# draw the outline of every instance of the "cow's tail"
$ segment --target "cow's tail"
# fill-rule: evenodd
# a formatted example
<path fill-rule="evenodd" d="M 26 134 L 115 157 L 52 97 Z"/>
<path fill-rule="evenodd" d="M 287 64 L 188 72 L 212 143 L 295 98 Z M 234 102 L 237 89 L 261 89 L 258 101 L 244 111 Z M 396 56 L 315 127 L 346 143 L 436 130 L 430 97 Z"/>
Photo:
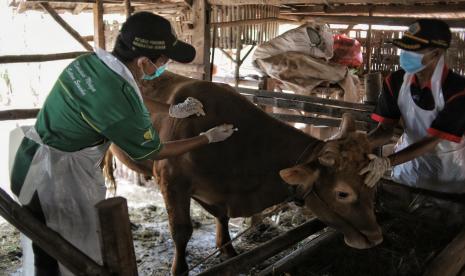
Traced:
<path fill-rule="evenodd" d="M 115 164 L 113 156 L 111 149 L 108 149 L 105 155 L 103 162 L 103 172 L 104 176 L 109 182 L 110 183 L 108 189 L 110 193 L 115 194 L 116 192 L 116 186 L 117 188 L 116 181 L 114 175 Z"/>

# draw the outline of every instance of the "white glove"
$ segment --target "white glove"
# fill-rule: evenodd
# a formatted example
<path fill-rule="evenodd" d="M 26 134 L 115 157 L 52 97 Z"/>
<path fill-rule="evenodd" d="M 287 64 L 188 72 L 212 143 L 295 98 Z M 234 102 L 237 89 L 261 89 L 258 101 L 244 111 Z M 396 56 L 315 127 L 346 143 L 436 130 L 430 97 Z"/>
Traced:
<path fill-rule="evenodd" d="M 384 174 L 385 172 L 391 168 L 391 166 L 389 158 L 385 157 L 379 157 L 373 154 L 368 154 L 369 159 L 371 160 L 369 164 L 367 166 L 360 170 L 359 175 L 367 174 L 365 177 L 364 183 L 370 188 L 374 186 Z"/>
<path fill-rule="evenodd" d="M 171 105 L 169 109 L 169 115 L 170 117 L 179 118 L 186 118 L 190 116 L 195 114 L 198 116 L 205 116 L 205 112 L 204 112 L 202 103 L 198 100 L 192 97 L 189 97 L 183 102 L 175 105 Z"/>
<path fill-rule="evenodd" d="M 225 140 L 233 134 L 233 132 L 238 130 L 237 128 L 233 128 L 233 125 L 229 124 L 223 124 L 210 129 L 208 131 L 200 133 L 200 135 L 205 135 L 210 143 L 220 142 Z"/>

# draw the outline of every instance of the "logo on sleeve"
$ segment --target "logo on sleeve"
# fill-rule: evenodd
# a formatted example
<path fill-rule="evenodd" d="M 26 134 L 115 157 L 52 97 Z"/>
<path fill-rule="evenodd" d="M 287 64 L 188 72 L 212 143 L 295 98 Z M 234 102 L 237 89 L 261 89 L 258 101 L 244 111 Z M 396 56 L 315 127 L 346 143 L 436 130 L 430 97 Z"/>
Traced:
<path fill-rule="evenodd" d="M 151 131 L 151 129 L 150 129 L 146 131 L 143 136 L 145 140 L 153 140 L 153 135 Z"/>

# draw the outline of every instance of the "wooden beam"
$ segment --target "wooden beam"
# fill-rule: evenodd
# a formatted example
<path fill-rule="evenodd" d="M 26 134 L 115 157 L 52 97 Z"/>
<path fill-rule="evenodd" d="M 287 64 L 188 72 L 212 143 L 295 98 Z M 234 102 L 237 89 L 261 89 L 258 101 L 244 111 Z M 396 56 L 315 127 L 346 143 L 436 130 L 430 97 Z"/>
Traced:
<path fill-rule="evenodd" d="M 196 56 L 192 63 L 203 66 L 204 73 L 201 74 L 199 78 L 202 79 L 206 79 L 210 74 L 210 44 L 211 46 L 210 38 L 210 28 L 208 28 L 208 18 L 207 7 L 208 5 L 206 0 L 194 0 L 192 6 L 192 11 L 193 23 L 194 27 L 193 30 L 195 34 L 192 38 L 192 44 L 196 50 Z"/>
<path fill-rule="evenodd" d="M 182 13 L 186 8 L 187 7 L 180 5 L 172 5 L 168 6 L 165 8 L 162 6 L 151 4 L 142 4 L 134 5 L 134 1 L 132 1 L 131 12 L 132 13 L 140 11 L 149 11 L 159 13 L 164 13 L 164 17 L 168 14 L 177 15 L 175 14 Z M 121 14 L 125 14 L 126 12 L 126 8 L 125 6 L 117 5 L 104 5 L 104 13 L 107 14 L 117 13 Z M 182 34 L 178 34 L 180 35 L 184 35 L 184 33 Z"/>
<path fill-rule="evenodd" d="M 322 222 L 315 218 L 313 218 L 307 222 L 263 244 L 249 251 L 230 259 L 203 272 L 197 275 L 207 276 L 208 275 L 236 275 L 242 272 L 246 272 L 253 266 L 286 249 L 316 232 L 324 228 L 325 226 Z"/>
<path fill-rule="evenodd" d="M 418 5 L 347 5 L 331 6 L 323 5 L 307 6 L 295 7 L 292 9 L 281 9 L 281 14 L 312 14 L 316 13 L 335 14 L 367 14 L 371 11 L 374 14 L 382 14 L 386 15 L 389 14 L 396 15 L 423 14 L 448 13 L 465 12 L 465 3 L 449 4 L 438 3 L 440 4 Z"/>
<path fill-rule="evenodd" d="M 119 197 L 114 197 L 102 201 L 96 204 L 97 213 L 99 222 L 103 263 L 113 275 L 118 275 L 137 276 L 138 274 L 133 242 L 126 199 Z"/>
<path fill-rule="evenodd" d="M 179 71 L 195 73 L 199 74 L 203 74 L 205 73 L 203 65 L 195 64 L 188 64 L 174 63 L 170 63 L 167 68 L 168 70 Z"/>
<path fill-rule="evenodd" d="M 94 33 L 94 44 L 96 48 L 99 47 L 97 48 L 105 49 L 105 36 L 104 31 L 103 12 L 104 14 L 103 7 L 103 0 L 95 0 L 95 4 L 93 6 L 93 11 Z"/>
<path fill-rule="evenodd" d="M 72 59 L 84 54 L 90 53 L 92 52 L 70 52 L 68 53 L 47 54 L 43 55 L 14 55 L 0 56 L 0 64 L 9 63 L 19 63 L 40 62 L 53 61 L 57 60 Z"/>
<path fill-rule="evenodd" d="M 37 115 L 40 109 L 9 109 L 11 110 L 6 110 L 0 111 L 0 121 L 11 120 L 28 119 L 35 118 Z"/>
<path fill-rule="evenodd" d="M 364 104 L 358 103 L 354 103 L 336 100 L 322 98 L 318 97 L 310 96 L 295 94 L 275 92 L 271 91 L 261 90 L 246 88 L 238 88 L 237 91 L 242 94 L 248 94 L 257 96 L 261 97 L 278 98 L 304 102 L 324 104 L 326 105 L 343 107 L 347 108 L 356 109 L 369 112 L 373 111 L 374 107 L 373 105 Z"/>
<path fill-rule="evenodd" d="M 417 19 L 412 17 L 399 17 L 365 16 L 348 16 L 326 15 L 316 15 L 314 16 L 305 16 L 299 17 L 303 20 L 323 22 L 333 24 L 369 24 L 378 25 L 401 26 L 409 26 Z M 461 19 L 445 19 L 441 19 L 449 24 L 450 27 L 461 28 L 465 28 L 465 20 Z"/>
<path fill-rule="evenodd" d="M 441 252 L 426 268 L 425 271 L 424 276 L 431 276 L 454 275 L 460 275 L 461 272 L 465 273 L 465 227 Z"/>
<path fill-rule="evenodd" d="M 327 5 L 328 3 L 335 4 L 384 4 L 387 2 L 384 0 L 329 0 L 285 0 L 287 1 L 279 0 L 233 0 L 235 1 L 227 0 L 208 0 L 209 4 L 214 5 L 269 5 L 280 6 L 284 4 L 288 5 L 293 4 L 316 4 Z M 392 4 L 409 4 L 422 3 L 427 2 L 424 0 L 390 0 L 389 3 Z M 428 1 L 430 3 L 440 3 L 445 1 L 437 0 Z"/>
<path fill-rule="evenodd" d="M 76 31 L 61 18 L 56 12 L 48 3 L 44 2 L 39 4 L 51 15 L 51 17 L 61 26 L 74 38 L 87 50 L 89 51 L 93 51 L 92 47 L 85 39 L 81 37 L 79 33 Z"/>
<path fill-rule="evenodd" d="M 332 229 L 329 229 L 303 246 L 299 248 L 275 263 L 266 268 L 258 273 L 258 276 L 277 275 L 287 275 L 286 271 L 287 272 L 291 272 L 292 268 L 293 268 L 304 262 L 308 263 L 318 252 L 321 249 L 327 246 L 341 236 L 341 234 Z"/>
<path fill-rule="evenodd" d="M 0 189 L 0 215 L 6 219 L 11 224 L 30 239 L 51 256 L 57 260 L 73 273 L 81 276 L 90 275 L 109 276 L 110 274 L 105 268 L 99 265 L 89 257 L 80 251 L 60 235 L 46 226 L 36 218 L 26 209 L 22 207 L 12 199 L 4 190 Z"/>
<path fill-rule="evenodd" d="M 294 115 L 278 113 L 269 113 L 267 114 L 279 120 L 287 122 L 300 123 L 311 125 L 322 126 L 337 127 L 341 124 L 341 119 L 331 118 L 327 118 L 310 116 L 298 115 Z M 368 131 L 372 130 L 376 125 L 376 123 L 371 123 L 364 121 L 356 121 L 356 130 Z"/>
<path fill-rule="evenodd" d="M 275 17 L 270 17 L 268 18 L 254 19 L 240 20 L 225 22 L 217 22 L 211 23 L 209 24 L 213 27 L 228 27 L 246 25 L 261 24 L 270 22 L 291 23 L 296 23 L 295 20 L 284 19 Z"/>
<path fill-rule="evenodd" d="M 167 2 L 163 0 L 136 0 L 131 2 L 133 3 L 131 4 L 150 4 L 155 5 L 160 7 L 164 7 L 166 5 L 180 5 L 187 6 L 186 2 L 182 0 L 177 1 L 175 0 L 171 0 L 171 2 Z M 45 0 L 47 1 L 41 0 L 28 0 L 25 2 L 39 2 L 60 3 L 74 3 L 72 4 L 81 3 L 94 4 L 96 0 Z M 108 4 L 124 4 L 124 0 L 103 0 L 103 3 Z"/>

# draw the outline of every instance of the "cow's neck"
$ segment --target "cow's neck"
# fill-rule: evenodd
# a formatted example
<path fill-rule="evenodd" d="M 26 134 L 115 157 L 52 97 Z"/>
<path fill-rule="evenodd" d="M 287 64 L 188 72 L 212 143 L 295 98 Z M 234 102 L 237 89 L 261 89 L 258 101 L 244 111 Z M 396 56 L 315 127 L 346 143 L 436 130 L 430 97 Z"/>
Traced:
<path fill-rule="evenodd" d="M 290 167 L 301 163 L 305 163 L 312 159 L 314 159 L 323 146 L 324 142 L 313 137 L 293 127 L 279 121 L 278 121 L 273 129 L 273 137 L 271 145 L 267 145 L 272 149 L 273 153 L 282 158 L 279 161 L 281 165 Z"/>

